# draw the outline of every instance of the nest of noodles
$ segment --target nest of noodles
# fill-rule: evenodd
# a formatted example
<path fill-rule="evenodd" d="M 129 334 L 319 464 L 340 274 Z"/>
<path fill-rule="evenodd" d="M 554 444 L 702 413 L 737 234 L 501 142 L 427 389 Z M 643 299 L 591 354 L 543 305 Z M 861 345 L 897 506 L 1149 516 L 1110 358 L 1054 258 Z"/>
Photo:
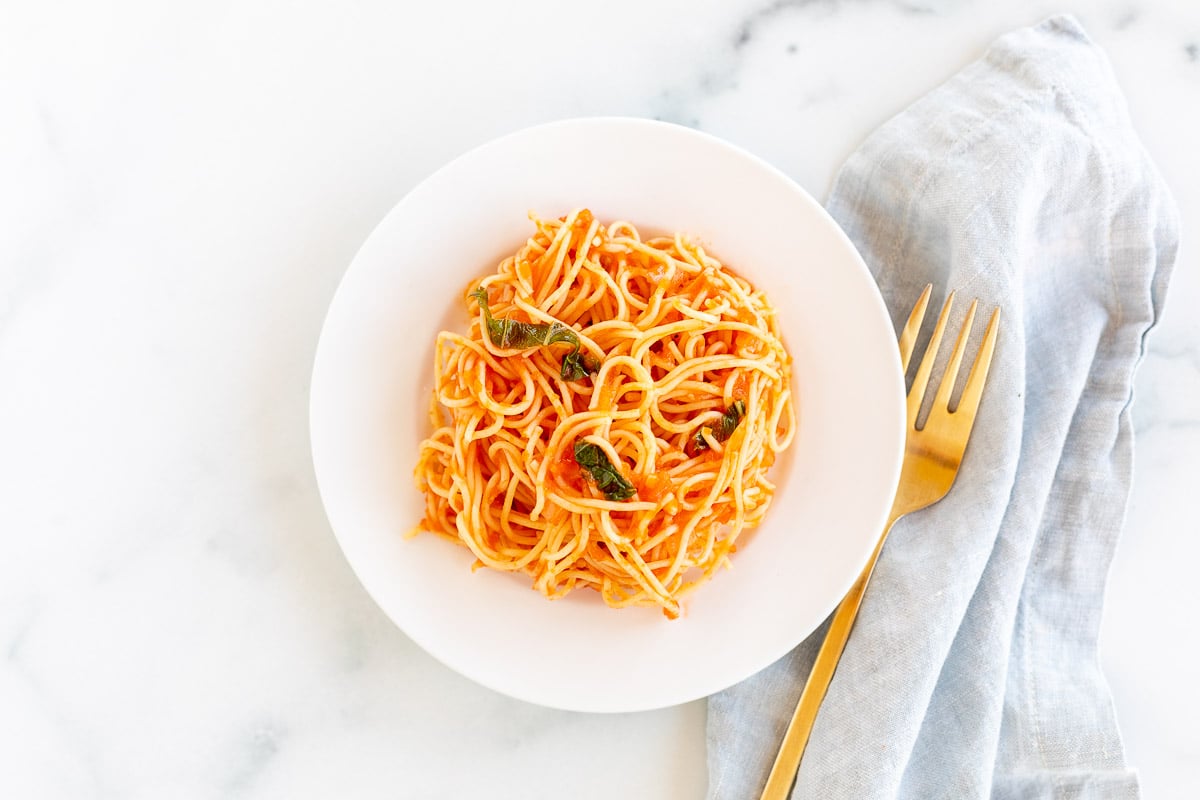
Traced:
<path fill-rule="evenodd" d="M 727 564 L 741 534 L 762 522 L 775 490 L 766 473 L 795 435 L 795 411 L 791 388 L 791 360 L 783 344 L 774 309 L 762 293 L 683 235 L 645 239 L 626 221 L 603 225 L 583 208 L 553 221 L 530 216 L 537 230 L 517 252 L 500 263 L 495 272 L 472 283 L 465 299 L 473 315 L 466 334 L 443 331 L 437 336 L 430 437 L 422 443 L 415 474 L 426 501 L 425 515 L 413 532 L 430 531 L 470 549 L 480 567 L 531 575 L 533 588 L 552 600 L 580 588 L 595 589 L 609 606 L 657 606 L 671 619 L 681 615 L 681 598 Z M 571 380 L 563 361 L 579 353 L 589 371 Z"/>

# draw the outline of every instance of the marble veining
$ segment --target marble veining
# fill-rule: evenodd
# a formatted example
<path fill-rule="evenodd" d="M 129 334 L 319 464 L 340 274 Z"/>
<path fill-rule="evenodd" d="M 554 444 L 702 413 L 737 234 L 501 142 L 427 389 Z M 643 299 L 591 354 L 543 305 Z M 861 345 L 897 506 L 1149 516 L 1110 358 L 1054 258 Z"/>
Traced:
<path fill-rule="evenodd" d="M 253 726 L 230 743 L 230 751 L 225 765 L 226 775 L 223 788 L 224 793 L 234 795 L 245 794 L 251 791 L 257 778 L 267 769 L 272 761 L 278 754 L 281 746 L 286 739 L 286 733 L 279 730 L 272 722 L 266 721 Z"/>
<path fill-rule="evenodd" d="M 374 223 L 416 182 L 458 151 L 520 126 L 572 115 L 627 114 L 671 120 L 720 135 L 766 158 L 822 197 L 842 161 L 871 130 L 974 58 L 999 34 L 1071 10 L 1109 55 L 1147 148 L 1177 195 L 1185 238 L 1161 326 L 1150 335 L 1135 388 L 1136 467 L 1126 529 L 1113 571 L 1102 644 L 1131 763 L 1140 768 L 1147 798 L 1191 798 L 1200 794 L 1196 642 L 1178 627 L 1200 600 L 1191 572 L 1200 551 L 1191 499 L 1200 465 L 1200 278 L 1191 238 L 1200 220 L 1200 4 L 1165 1 L 806 0 L 577 4 L 393 4 L 375 0 L 353 8 L 249 3 L 13 7 L 0 31 L 0 138 L 0 542 L 0 797 L 65 799 L 344 797 L 695 800 L 705 795 L 703 704 L 634 715 L 586 716 L 533 707 L 498 695 L 448 671 L 393 627 L 357 584 L 328 529 L 309 464 L 306 385 L 323 314 L 345 266 Z"/>

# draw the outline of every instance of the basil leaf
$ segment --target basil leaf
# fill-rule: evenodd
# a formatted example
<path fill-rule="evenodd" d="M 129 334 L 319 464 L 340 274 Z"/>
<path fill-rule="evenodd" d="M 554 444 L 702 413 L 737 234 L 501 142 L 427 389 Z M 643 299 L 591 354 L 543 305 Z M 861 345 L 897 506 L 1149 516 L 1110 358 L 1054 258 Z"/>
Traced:
<path fill-rule="evenodd" d="M 637 493 L 635 488 L 608 459 L 603 449 L 592 443 L 580 440 L 574 444 L 574 456 L 576 461 L 589 475 L 608 500 L 623 501 L 631 498 Z"/>
<path fill-rule="evenodd" d="M 736 400 L 729 407 L 715 426 L 709 428 L 714 439 L 719 442 L 727 441 L 741 421 L 745 413 L 745 403 L 741 400 Z M 691 442 L 693 453 L 708 449 L 709 445 L 702 434 L 703 429 L 692 437 Z"/>
<path fill-rule="evenodd" d="M 484 313 L 486 327 L 492 344 L 505 349 L 523 349 L 563 342 L 575 345 L 577 351 L 579 346 L 579 339 L 574 331 L 558 322 L 548 323 L 528 323 L 506 318 L 497 319 L 493 317 L 488 301 L 486 288 L 479 287 L 470 294 L 479 304 Z"/>
<path fill-rule="evenodd" d="M 600 364 L 587 355 L 578 351 L 563 355 L 560 374 L 562 379 L 566 381 L 574 381 L 583 379 L 587 375 L 597 373 L 600 368 Z"/>
<path fill-rule="evenodd" d="M 563 380 L 574 381 L 599 371 L 599 365 L 595 360 L 580 352 L 581 343 L 575 330 L 556 321 L 551 323 L 528 323 L 506 318 L 496 319 L 491 313 L 486 289 L 479 287 L 470 293 L 471 297 L 477 300 L 484 313 L 485 323 L 489 338 L 495 346 L 506 349 L 524 349 L 561 343 L 573 344 L 573 350 L 562 357 L 560 373 Z"/>

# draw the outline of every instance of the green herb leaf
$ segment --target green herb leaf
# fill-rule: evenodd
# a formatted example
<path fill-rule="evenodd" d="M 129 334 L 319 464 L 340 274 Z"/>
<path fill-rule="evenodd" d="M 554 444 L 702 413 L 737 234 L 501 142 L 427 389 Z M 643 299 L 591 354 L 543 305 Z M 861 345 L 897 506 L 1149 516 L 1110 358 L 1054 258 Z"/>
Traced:
<path fill-rule="evenodd" d="M 716 425 L 710 428 L 703 426 L 710 430 L 713 438 L 719 442 L 727 441 L 741 421 L 745 413 L 745 403 L 741 400 L 735 400 L 729 407 Z M 693 453 L 708 449 L 709 445 L 702 434 L 704 427 L 691 438 L 691 449 Z"/>
<path fill-rule="evenodd" d="M 486 289 L 479 287 L 470 294 L 479 304 L 484 313 L 486 326 L 490 339 L 495 346 L 507 349 L 523 349 L 563 342 L 573 344 L 578 350 L 579 340 L 574 331 L 558 322 L 548 323 L 528 323 L 506 318 L 497 319 L 493 317 L 488 302 Z"/>
<path fill-rule="evenodd" d="M 563 380 L 570 381 L 582 380 L 586 375 L 598 373 L 601 365 L 587 354 L 576 351 L 563 355 L 560 374 Z"/>
<path fill-rule="evenodd" d="M 562 357 L 560 374 L 563 379 L 569 381 L 580 380 L 586 375 L 598 372 L 599 364 L 585 354 L 580 353 L 581 343 L 575 330 L 556 321 L 551 323 L 528 323 L 506 318 L 496 319 L 491 313 L 486 289 L 480 286 L 469 294 L 477 300 L 484 314 L 486 328 L 491 342 L 498 347 L 506 349 L 524 349 L 561 343 L 573 345 L 572 351 Z"/>
<path fill-rule="evenodd" d="M 580 440 L 574 444 L 574 456 L 576 461 L 589 475 L 608 500 L 623 501 L 631 498 L 637 493 L 635 488 L 608 459 L 603 449 L 592 443 Z"/>

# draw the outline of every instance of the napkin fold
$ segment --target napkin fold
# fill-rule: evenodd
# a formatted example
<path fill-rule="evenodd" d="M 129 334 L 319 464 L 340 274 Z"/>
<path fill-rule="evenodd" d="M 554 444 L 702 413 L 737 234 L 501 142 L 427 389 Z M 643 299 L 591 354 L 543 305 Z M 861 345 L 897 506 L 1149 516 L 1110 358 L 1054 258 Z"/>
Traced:
<path fill-rule="evenodd" d="M 1099 665 L 1096 647 L 1105 583 L 1128 497 L 1132 463 L 1131 386 L 1146 334 L 1159 317 L 1179 237 L 1173 198 L 1135 135 L 1108 61 L 1073 18 L 1061 16 L 1005 36 L 969 67 L 877 130 L 842 167 L 826 206 L 870 264 L 898 331 L 926 282 L 935 284 L 931 315 L 950 289 L 1002 308 L 1000 337 L 979 416 L 957 484 L 943 502 L 898 522 L 889 539 L 804 757 L 792 798 L 867 800 L 871 798 L 1137 798 L 1136 774 L 1126 766 L 1111 698 Z M 757 798 L 824 633 L 824 626 L 785 658 L 708 702 L 709 799 Z M 949 328 L 956 331 L 967 305 L 961 300 Z"/>

